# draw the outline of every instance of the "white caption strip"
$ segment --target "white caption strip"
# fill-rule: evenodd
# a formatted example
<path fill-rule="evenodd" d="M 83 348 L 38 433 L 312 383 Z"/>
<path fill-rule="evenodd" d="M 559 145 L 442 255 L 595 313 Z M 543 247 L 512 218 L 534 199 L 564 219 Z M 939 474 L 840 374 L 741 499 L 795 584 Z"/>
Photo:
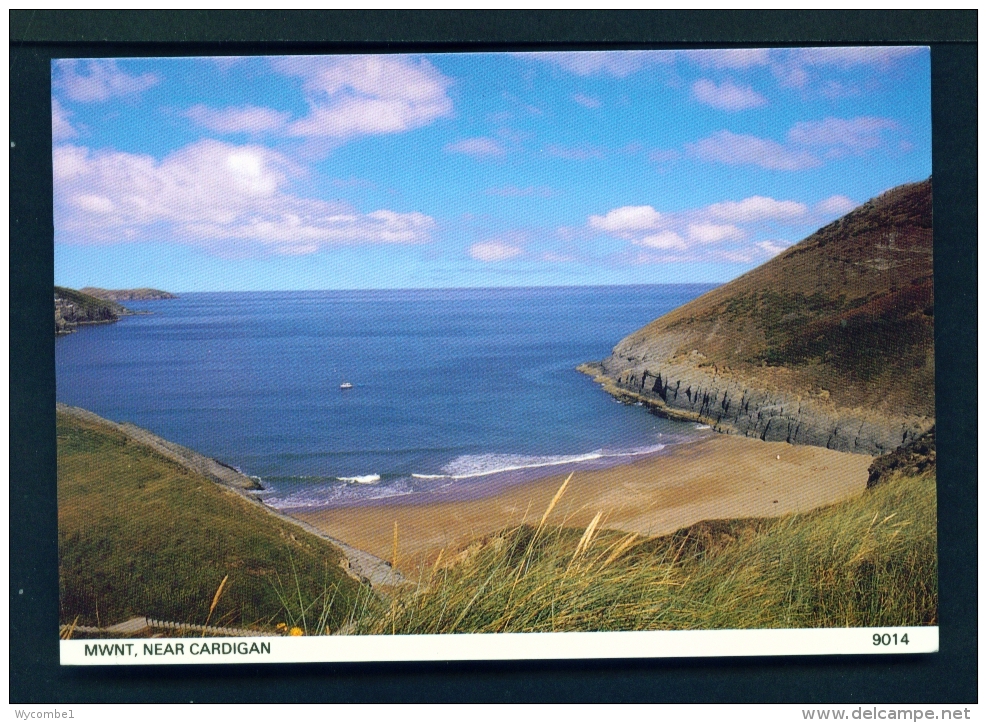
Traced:
<path fill-rule="evenodd" d="M 849 628 L 750 630 L 617 632 L 376 636 L 353 636 L 117 639 L 60 641 L 60 660 L 63 665 L 143 665 L 168 664 L 415 661 L 473 660 L 707 657 L 732 656 L 906 654 L 938 652 L 939 627 L 904 627 L 900 628 Z"/>

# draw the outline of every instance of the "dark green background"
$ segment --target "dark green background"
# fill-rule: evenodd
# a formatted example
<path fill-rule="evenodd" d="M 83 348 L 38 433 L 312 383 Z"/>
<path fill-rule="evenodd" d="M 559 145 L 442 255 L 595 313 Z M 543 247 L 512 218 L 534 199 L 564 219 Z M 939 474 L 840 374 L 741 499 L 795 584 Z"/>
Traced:
<path fill-rule="evenodd" d="M 428 11 L 37 11 L 10 11 L 10 211 L 10 702 L 352 702 L 363 701 L 584 702 L 775 702 L 808 703 L 975 702 L 977 698 L 977 455 L 976 298 L 977 260 L 976 11 L 768 11 L 750 12 L 652 11 Z M 611 48 L 821 44 L 932 44 L 939 530 L 940 538 L 940 654 L 919 656 L 665 660 L 532 661 L 488 663 L 62 668 L 58 665 L 54 398 L 54 341 L 51 329 L 53 264 L 49 59 L 61 56 L 105 56 Z"/>

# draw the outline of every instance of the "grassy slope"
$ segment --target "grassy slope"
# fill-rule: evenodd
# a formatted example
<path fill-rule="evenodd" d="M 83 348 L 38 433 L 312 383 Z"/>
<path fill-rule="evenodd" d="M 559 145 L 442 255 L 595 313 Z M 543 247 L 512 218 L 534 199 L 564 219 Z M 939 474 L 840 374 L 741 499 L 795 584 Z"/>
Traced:
<path fill-rule="evenodd" d="M 669 313 L 624 339 L 617 348 L 638 357 L 648 345 L 663 338 L 675 339 L 673 356 L 688 355 L 694 348 L 706 355 L 705 366 L 714 366 L 797 393 L 826 388 L 839 406 L 869 406 L 887 412 L 934 416 L 934 395 L 931 180 L 897 187 L 851 211 L 763 265 Z"/>
<path fill-rule="evenodd" d="M 374 610 L 359 623 L 360 632 L 391 633 L 503 632 L 926 625 L 937 622 L 936 502 L 934 473 L 912 477 L 896 476 L 856 499 L 809 513 L 772 520 L 705 521 L 670 536 L 648 540 L 605 531 L 593 536 L 588 548 L 576 555 L 584 531 L 560 528 L 536 532 L 530 527 L 517 528 L 477 543 L 450 566 L 423 571 L 421 584 L 400 596 L 388 611 Z"/>
<path fill-rule="evenodd" d="M 111 625 L 138 614 L 178 622 L 203 624 L 220 581 L 229 574 L 229 581 L 209 624 L 272 626 L 275 622 L 300 625 L 313 633 L 328 598 L 332 600 L 325 622 L 334 630 L 349 615 L 360 587 L 339 568 L 340 553 L 332 544 L 274 518 L 246 500 L 185 469 L 111 429 L 58 414 L 57 431 L 61 623 L 98 624 Z M 299 597 L 310 607 L 303 622 L 297 601 Z M 289 598 L 284 608 L 278 591 Z"/>

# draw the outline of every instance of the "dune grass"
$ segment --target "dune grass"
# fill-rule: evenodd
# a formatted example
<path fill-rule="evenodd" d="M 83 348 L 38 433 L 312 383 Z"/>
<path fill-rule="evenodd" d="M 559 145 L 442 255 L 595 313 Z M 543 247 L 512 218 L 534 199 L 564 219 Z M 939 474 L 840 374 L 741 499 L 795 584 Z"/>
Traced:
<path fill-rule="evenodd" d="M 341 552 L 330 543 L 271 516 L 238 495 L 178 465 L 111 428 L 58 413 L 57 420 L 60 596 L 60 622 L 68 624 L 108 626 L 138 615 L 181 623 L 273 628 L 279 623 L 310 633 L 324 633 L 327 626 L 334 630 L 352 615 L 360 586 L 339 567 Z"/>
<path fill-rule="evenodd" d="M 458 633 L 928 625 L 937 622 L 936 508 L 935 477 L 928 474 L 917 477 L 896 477 L 856 499 L 816 511 L 772 520 L 705 521 L 669 536 L 652 539 L 602 530 L 606 518 L 599 516 L 584 530 L 541 525 L 517 527 L 475 542 L 446 566 L 441 561 L 421 570 L 419 584 L 396 595 L 388 606 L 369 606 L 353 632 L 377 634 Z"/>

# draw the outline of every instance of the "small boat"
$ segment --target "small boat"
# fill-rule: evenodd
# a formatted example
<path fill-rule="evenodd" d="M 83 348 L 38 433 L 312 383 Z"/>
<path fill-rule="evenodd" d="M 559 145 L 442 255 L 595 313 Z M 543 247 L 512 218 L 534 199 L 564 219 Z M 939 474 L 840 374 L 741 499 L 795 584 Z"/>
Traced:
<path fill-rule="evenodd" d="M 351 389 L 353 388 L 353 384 L 348 382 L 344 382 L 340 384 L 340 389 L 342 390 Z"/>

